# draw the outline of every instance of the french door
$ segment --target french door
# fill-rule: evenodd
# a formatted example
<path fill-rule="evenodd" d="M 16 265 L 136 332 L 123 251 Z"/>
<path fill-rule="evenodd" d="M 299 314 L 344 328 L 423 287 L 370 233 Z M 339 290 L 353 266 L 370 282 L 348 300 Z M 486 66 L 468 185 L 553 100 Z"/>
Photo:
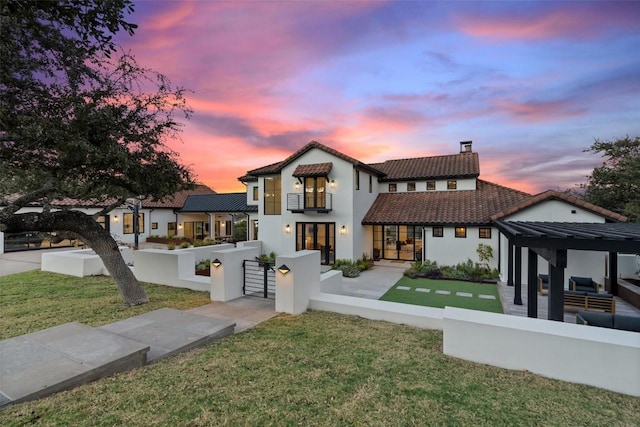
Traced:
<path fill-rule="evenodd" d="M 296 250 L 302 250 L 306 249 L 315 250 L 319 250 L 321 255 L 321 264 L 326 265 L 335 263 L 335 223 L 296 223 Z"/>

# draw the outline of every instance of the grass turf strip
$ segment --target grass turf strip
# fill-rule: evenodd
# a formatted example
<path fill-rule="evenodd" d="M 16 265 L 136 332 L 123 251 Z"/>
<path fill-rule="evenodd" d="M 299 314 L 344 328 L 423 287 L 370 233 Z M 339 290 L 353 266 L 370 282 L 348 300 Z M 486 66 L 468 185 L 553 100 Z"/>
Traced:
<path fill-rule="evenodd" d="M 468 282 L 425 279 L 421 278 L 415 279 L 403 277 L 379 299 L 380 300 L 440 308 L 447 306 L 478 310 L 499 313 L 503 312 L 498 292 L 497 286 L 493 284 L 481 284 Z M 456 292 L 472 293 L 472 297 L 457 296 Z M 478 297 L 482 295 L 493 295 L 496 299 L 483 299 Z M 449 295 L 437 294 L 436 290 L 450 291 Z M 417 288 L 430 289 L 430 292 L 417 292 Z M 409 287 L 409 290 L 398 289 L 398 286 Z"/>

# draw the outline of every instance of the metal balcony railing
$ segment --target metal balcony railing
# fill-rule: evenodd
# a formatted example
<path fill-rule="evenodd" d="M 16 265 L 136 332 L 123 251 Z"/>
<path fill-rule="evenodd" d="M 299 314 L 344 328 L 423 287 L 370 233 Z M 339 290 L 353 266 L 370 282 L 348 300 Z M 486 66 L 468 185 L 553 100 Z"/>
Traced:
<path fill-rule="evenodd" d="M 325 193 L 322 195 L 311 196 L 304 193 L 287 193 L 287 209 L 293 213 L 301 213 L 310 212 L 327 213 L 332 210 L 332 193 Z"/>

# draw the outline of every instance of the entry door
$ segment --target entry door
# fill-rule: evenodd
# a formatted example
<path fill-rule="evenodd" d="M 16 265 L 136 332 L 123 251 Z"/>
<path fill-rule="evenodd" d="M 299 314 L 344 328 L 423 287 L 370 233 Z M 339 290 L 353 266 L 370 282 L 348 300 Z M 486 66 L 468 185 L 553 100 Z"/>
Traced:
<path fill-rule="evenodd" d="M 313 250 L 319 250 L 321 255 L 321 264 L 326 265 L 335 263 L 335 223 L 297 223 L 296 230 L 296 250 L 302 250 L 306 249 Z"/>
<path fill-rule="evenodd" d="M 383 258 L 387 259 L 398 260 L 413 261 L 416 257 L 416 248 L 421 248 L 421 237 L 416 234 L 414 226 L 398 225 L 387 225 L 383 226 L 384 248 Z"/>

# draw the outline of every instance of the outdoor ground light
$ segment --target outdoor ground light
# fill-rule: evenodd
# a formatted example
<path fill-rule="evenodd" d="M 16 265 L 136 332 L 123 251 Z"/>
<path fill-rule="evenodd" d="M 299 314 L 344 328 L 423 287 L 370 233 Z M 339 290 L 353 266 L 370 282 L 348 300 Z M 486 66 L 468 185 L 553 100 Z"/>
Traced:
<path fill-rule="evenodd" d="M 217 268 L 222 264 L 220 260 L 217 258 L 213 260 L 211 264 L 216 268 Z"/>
<path fill-rule="evenodd" d="M 286 275 L 287 273 L 291 271 L 285 264 L 282 264 L 278 269 L 278 270 L 282 275 Z"/>

